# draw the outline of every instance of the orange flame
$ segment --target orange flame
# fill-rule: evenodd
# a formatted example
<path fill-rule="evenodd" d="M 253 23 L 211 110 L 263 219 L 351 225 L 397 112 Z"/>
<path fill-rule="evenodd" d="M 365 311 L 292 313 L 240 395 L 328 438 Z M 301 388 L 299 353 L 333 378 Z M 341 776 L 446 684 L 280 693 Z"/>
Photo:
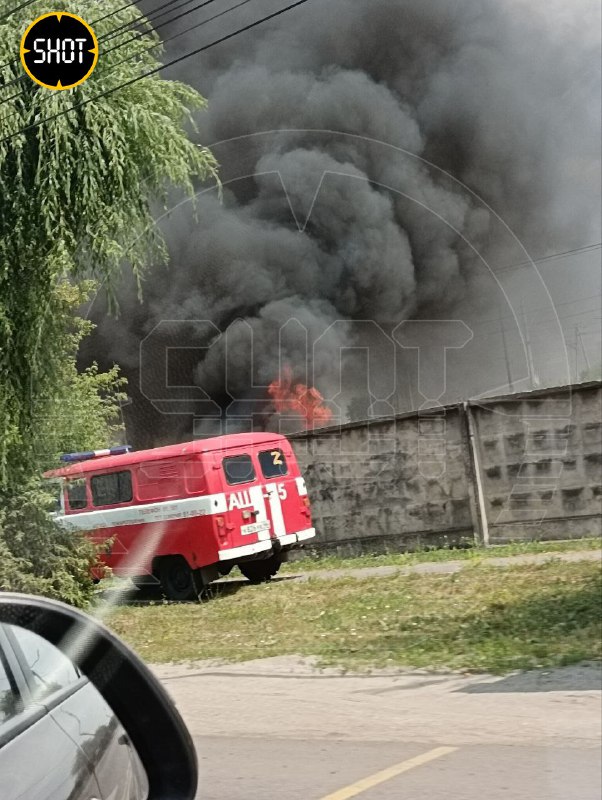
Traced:
<path fill-rule="evenodd" d="M 327 424 L 332 419 L 332 412 L 324 403 L 323 397 L 315 387 L 309 387 L 302 383 L 293 383 L 291 366 L 284 365 L 279 379 L 273 379 L 268 388 L 268 393 L 272 399 L 277 413 L 281 414 L 291 412 L 302 417 L 305 422 L 305 428 L 311 428 Z"/>

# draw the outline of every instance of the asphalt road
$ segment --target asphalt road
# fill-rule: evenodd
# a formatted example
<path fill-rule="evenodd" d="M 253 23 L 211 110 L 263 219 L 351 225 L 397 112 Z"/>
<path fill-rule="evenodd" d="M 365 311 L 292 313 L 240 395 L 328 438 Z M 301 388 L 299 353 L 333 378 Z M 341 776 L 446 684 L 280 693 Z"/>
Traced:
<path fill-rule="evenodd" d="M 305 800 L 357 798 L 368 800 L 520 800 L 600 800 L 600 772 L 599 753 L 592 749 L 521 747 L 487 745 L 462 747 L 446 755 L 437 755 L 438 748 L 404 743 L 400 745 L 389 742 L 323 742 L 312 740 L 257 740 L 241 738 L 196 737 L 196 742 L 201 761 L 202 781 L 197 800 Z M 362 790 L 362 781 L 394 765 L 403 765 L 424 754 L 433 760 L 415 765 L 406 771 Z"/>
<path fill-rule="evenodd" d="M 309 661 L 286 657 L 226 666 L 206 664 L 155 667 L 186 720 L 197 744 L 201 771 L 200 800 L 386 800 L 599 800 L 602 796 L 601 767 L 601 673 L 597 665 L 498 678 L 487 676 L 437 675 L 421 672 L 359 676 L 342 674 L 334 670 L 318 671 Z"/>

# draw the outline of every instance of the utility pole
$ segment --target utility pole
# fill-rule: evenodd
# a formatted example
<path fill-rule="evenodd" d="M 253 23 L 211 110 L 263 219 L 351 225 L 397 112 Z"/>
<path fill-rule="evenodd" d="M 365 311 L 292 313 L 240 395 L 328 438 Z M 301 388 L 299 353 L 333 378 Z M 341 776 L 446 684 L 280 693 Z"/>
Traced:
<path fill-rule="evenodd" d="M 579 355 L 578 351 L 579 341 L 579 332 L 578 325 L 575 324 L 574 329 L 574 340 L 575 362 L 575 366 L 574 383 L 577 383 L 579 380 Z"/>
<path fill-rule="evenodd" d="M 509 389 L 512 394 L 514 391 L 514 385 L 512 379 L 506 338 L 504 322 L 502 311 L 502 309 L 500 306 L 499 314 L 503 347 L 505 364 L 506 368 Z"/>
<path fill-rule="evenodd" d="M 414 400 L 412 388 L 412 380 L 413 378 L 411 374 L 409 368 L 407 371 L 408 380 L 407 381 L 407 386 L 410 399 L 410 410 L 413 411 L 417 410 L 417 406 L 414 404 Z"/>
<path fill-rule="evenodd" d="M 579 326 L 577 324 L 576 328 L 578 340 L 582 351 L 587 371 L 591 369 L 589 358 L 586 350 L 584 344 L 582 332 Z"/>
<path fill-rule="evenodd" d="M 531 389 L 535 388 L 535 385 L 539 383 L 535 370 L 531 345 L 530 336 L 525 310 L 522 301 L 521 303 L 521 313 L 523 321 L 525 341 L 525 346 L 527 354 L 527 362 Z"/>

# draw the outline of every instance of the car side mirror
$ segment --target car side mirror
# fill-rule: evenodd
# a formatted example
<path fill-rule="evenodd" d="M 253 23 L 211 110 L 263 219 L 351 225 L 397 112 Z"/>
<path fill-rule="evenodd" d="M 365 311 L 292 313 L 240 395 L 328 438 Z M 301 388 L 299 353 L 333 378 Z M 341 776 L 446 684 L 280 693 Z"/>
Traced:
<path fill-rule="evenodd" d="M 192 739 L 172 700 L 149 668 L 114 634 L 99 622 L 82 612 L 60 602 L 41 597 L 0 591 L 0 623 L 20 627 L 40 636 L 60 650 L 94 686 L 114 713 L 138 755 L 148 781 L 148 800 L 195 800 L 198 778 L 197 757 Z"/>

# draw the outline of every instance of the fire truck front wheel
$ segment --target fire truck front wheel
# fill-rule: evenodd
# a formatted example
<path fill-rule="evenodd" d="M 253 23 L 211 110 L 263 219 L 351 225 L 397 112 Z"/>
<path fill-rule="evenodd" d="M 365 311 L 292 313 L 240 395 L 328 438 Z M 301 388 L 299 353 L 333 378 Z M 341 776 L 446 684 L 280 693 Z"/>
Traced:
<path fill-rule="evenodd" d="M 181 555 L 162 558 L 158 569 L 161 586 L 167 598 L 171 600 L 182 601 L 198 599 L 202 589 L 202 584 L 198 570 L 193 570 Z"/>
<path fill-rule="evenodd" d="M 282 557 L 280 553 L 276 553 L 266 559 L 254 560 L 239 563 L 238 566 L 243 575 L 252 583 L 256 584 L 268 581 L 278 572 L 282 563 Z"/>

